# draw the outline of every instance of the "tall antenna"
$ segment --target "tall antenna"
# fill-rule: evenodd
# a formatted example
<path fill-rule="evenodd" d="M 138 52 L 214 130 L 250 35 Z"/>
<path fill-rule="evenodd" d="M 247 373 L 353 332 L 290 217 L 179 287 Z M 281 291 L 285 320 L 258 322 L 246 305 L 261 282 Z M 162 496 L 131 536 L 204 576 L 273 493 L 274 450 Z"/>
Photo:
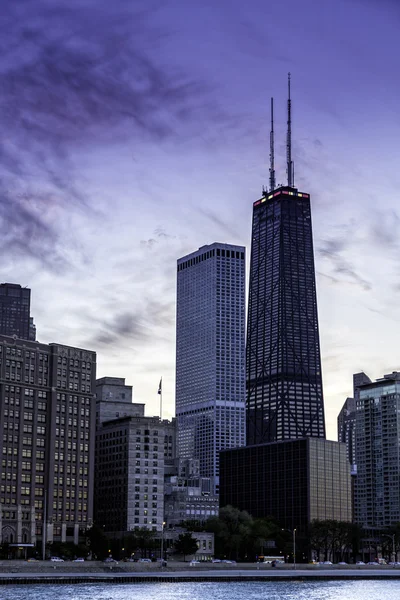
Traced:
<path fill-rule="evenodd" d="M 273 98 L 271 98 L 271 119 L 270 142 L 270 167 L 269 172 L 270 176 L 269 179 L 270 191 L 274 190 L 276 186 L 275 176 L 274 159 L 274 115 L 273 111 L 274 107 L 273 102 Z"/>
<path fill-rule="evenodd" d="M 288 110 L 287 133 L 287 178 L 289 187 L 294 187 L 294 167 L 292 159 L 291 134 L 291 85 L 291 75 L 289 71 L 288 76 Z"/>

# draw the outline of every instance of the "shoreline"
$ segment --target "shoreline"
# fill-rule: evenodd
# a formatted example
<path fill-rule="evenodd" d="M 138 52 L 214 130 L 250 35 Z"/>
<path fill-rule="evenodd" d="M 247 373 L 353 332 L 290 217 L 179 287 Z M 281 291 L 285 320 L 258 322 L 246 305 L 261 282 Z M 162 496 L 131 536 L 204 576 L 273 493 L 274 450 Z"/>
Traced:
<path fill-rule="evenodd" d="M 102 583 L 121 584 L 208 582 L 291 581 L 303 582 L 307 581 L 326 580 L 400 580 L 400 569 L 390 568 L 353 568 L 349 566 L 345 568 L 312 568 L 308 565 L 303 565 L 304 568 L 262 569 L 256 569 L 253 564 L 246 568 L 238 567 L 219 569 L 212 569 L 205 567 L 185 567 L 176 565 L 162 569 L 158 566 L 147 569 L 124 569 L 118 566 L 109 567 L 102 564 L 91 565 L 87 567 L 75 565 L 72 569 L 70 564 L 66 563 L 62 566 L 40 565 L 40 569 L 28 568 L 34 565 L 22 564 L 23 570 L 11 564 L 6 571 L 4 564 L 0 564 L 0 586 L 12 585 L 73 584 Z"/>

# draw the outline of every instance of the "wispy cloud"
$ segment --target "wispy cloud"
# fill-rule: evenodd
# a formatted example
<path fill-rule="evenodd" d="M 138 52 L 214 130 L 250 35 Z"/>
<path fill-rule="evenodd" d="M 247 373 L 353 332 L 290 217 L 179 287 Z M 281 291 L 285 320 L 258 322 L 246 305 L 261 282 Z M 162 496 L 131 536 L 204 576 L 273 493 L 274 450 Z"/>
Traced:
<path fill-rule="evenodd" d="M 138 149 L 147 140 L 159 142 L 177 135 L 181 124 L 197 123 L 200 115 L 207 112 L 212 119 L 213 106 L 204 100 L 207 90 L 190 75 L 162 64 L 154 49 L 159 47 L 165 34 L 151 25 L 152 8 L 140 2 L 133 5 L 125 0 L 115 0 L 112 4 L 92 1 L 51 3 L 47 0 L 38 0 L 34 3 L 23 1 L 3 0 L 0 20 L 0 26 L 3 33 L 0 43 L 0 123 L 3 135 L 0 151 L 0 234 L 9 236 L 4 251 L 12 255 L 15 250 L 41 261 L 49 244 L 61 265 L 62 245 L 58 226 L 60 211 L 76 209 L 90 211 L 90 202 L 76 166 L 75 152 L 90 152 L 93 145 L 112 144 L 128 140 Z"/>
<path fill-rule="evenodd" d="M 372 289 L 372 284 L 358 273 L 355 266 L 349 259 L 344 256 L 344 253 L 347 247 L 347 244 L 343 238 L 332 238 L 334 237 L 322 241 L 318 248 L 319 255 L 328 260 L 331 264 L 333 268 L 333 272 L 338 275 L 342 275 L 350 281 L 360 286 L 364 291 L 368 291 Z"/>

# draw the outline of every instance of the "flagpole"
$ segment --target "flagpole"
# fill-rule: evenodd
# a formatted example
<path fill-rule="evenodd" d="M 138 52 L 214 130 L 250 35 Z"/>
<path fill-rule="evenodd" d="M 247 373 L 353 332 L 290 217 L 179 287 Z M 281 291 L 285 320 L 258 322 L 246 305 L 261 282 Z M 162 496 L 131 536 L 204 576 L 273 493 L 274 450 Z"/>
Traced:
<path fill-rule="evenodd" d="M 162 392 L 163 394 L 162 387 L 162 377 L 161 377 L 159 389 L 160 399 L 160 421 L 162 421 Z"/>

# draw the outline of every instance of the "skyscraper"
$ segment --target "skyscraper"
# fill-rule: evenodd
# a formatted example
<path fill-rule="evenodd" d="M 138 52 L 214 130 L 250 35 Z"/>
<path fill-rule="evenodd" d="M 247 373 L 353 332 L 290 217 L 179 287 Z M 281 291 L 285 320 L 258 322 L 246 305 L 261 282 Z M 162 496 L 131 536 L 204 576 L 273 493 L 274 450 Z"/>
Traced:
<path fill-rule="evenodd" d="M 30 317 L 30 304 L 31 290 L 28 288 L 22 288 L 20 284 L 2 283 L 0 286 L 0 335 L 17 336 L 17 338 L 35 341 L 35 333 L 33 321 Z"/>
<path fill-rule="evenodd" d="M 357 473 L 355 481 L 354 506 L 354 520 L 364 528 L 379 528 L 392 526 L 400 521 L 400 491 L 399 482 L 400 460 L 399 448 L 400 432 L 400 373 L 394 372 L 372 383 L 364 373 L 364 382 L 360 382 L 357 389 L 356 421 L 355 436 L 356 441 L 355 450 Z"/>
<path fill-rule="evenodd" d="M 178 454 L 181 458 L 198 458 L 200 462 L 200 476 L 214 478 L 214 491 L 218 491 L 219 469 L 219 450 L 231 447 L 243 446 L 245 442 L 245 247 L 214 243 L 177 260 L 177 338 L 176 361 L 176 411 L 178 430 L 177 438 Z"/>
<path fill-rule="evenodd" d="M 274 153 L 273 105 L 271 100 L 271 158 L 269 191 L 263 191 L 262 197 L 253 203 L 253 212 L 246 356 L 246 396 L 247 447 L 223 451 L 221 457 L 220 506 L 229 504 L 248 511 L 257 517 L 274 516 L 284 527 L 297 528 L 306 536 L 307 527 L 312 518 L 351 520 L 351 497 L 350 470 L 345 445 L 325 439 L 324 413 L 310 201 L 309 194 L 301 192 L 294 186 L 294 171 L 291 153 L 291 108 L 289 75 L 287 151 L 287 185 L 275 186 Z"/>
<path fill-rule="evenodd" d="M 288 185 L 275 188 L 275 175 L 273 161 L 273 125 L 271 129 L 271 146 L 270 193 L 264 192 L 262 197 L 253 204 L 253 212 L 246 355 L 247 419 L 247 444 L 254 444 L 307 437 L 325 437 L 325 429 L 314 261 L 310 201 L 309 194 L 300 192 L 294 187 L 293 164 L 291 158 L 291 111 L 289 86 L 288 125 Z"/>

